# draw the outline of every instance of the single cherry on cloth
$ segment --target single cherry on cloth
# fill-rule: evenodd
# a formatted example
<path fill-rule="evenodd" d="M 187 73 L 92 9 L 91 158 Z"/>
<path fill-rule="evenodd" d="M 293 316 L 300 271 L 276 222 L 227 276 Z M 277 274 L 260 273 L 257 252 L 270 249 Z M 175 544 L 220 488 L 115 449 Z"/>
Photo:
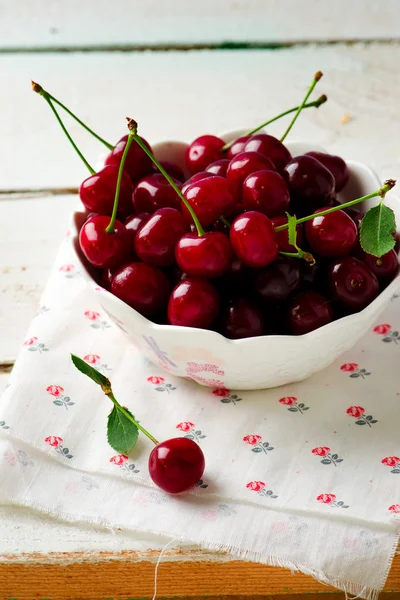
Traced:
<path fill-rule="evenodd" d="M 181 200 L 173 188 L 161 173 L 156 173 L 141 179 L 137 184 L 133 192 L 132 199 L 133 207 L 137 213 L 144 212 L 152 213 L 160 208 L 169 207 L 180 210 Z M 173 178 L 174 183 L 180 188 L 181 182 Z"/>
<path fill-rule="evenodd" d="M 324 296 L 317 292 L 312 290 L 308 290 L 300 293 L 292 300 L 288 308 L 288 321 L 291 332 L 295 335 L 302 335 L 308 333 L 329 323 L 333 320 L 333 311 L 330 303 Z"/>
<path fill-rule="evenodd" d="M 111 292 L 141 314 L 146 317 L 157 313 L 163 309 L 167 302 L 171 287 L 167 276 L 159 269 L 151 265 L 138 262 L 131 262 L 118 269 L 114 274 L 111 285 Z"/>
<path fill-rule="evenodd" d="M 185 156 L 187 168 L 193 174 L 205 170 L 209 164 L 225 157 L 222 150 L 225 142 L 221 139 L 213 135 L 204 135 L 195 139 L 187 148 Z"/>
<path fill-rule="evenodd" d="M 236 298 L 229 301 L 227 305 L 223 309 L 221 314 L 222 334 L 231 339 L 238 339 L 259 336 L 263 334 L 264 326 L 264 320 L 261 311 L 255 303 L 245 298 Z"/>
<path fill-rule="evenodd" d="M 335 192 L 340 192 L 344 188 L 348 181 L 350 173 L 346 163 L 343 159 L 338 156 L 314 151 L 306 153 L 306 156 L 310 156 L 316 159 L 330 171 L 334 177 L 335 181 Z"/>
<path fill-rule="evenodd" d="M 185 182 L 184 183 L 181 189 L 181 192 L 184 193 L 189 186 L 193 183 L 197 182 L 203 179 L 215 176 L 215 173 L 213 173 L 206 171 L 201 171 L 193 175 Z"/>
<path fill-rule="evenodd" d="M 346 214 L 342 209 L 325 215 L 318 216 L 318 212 L 324 210 L 323 208 L 314 212 L 317 216 L 304 224 L 304 229 L 306 237 L 313 251 L 323 257 L 337 257 L 350 254 L 355 247 L 358 239 L 358 233 L 356 225 L 350 216 Z"/>
<path fill-rule="evenodd" d="M 271 264 L 258 271 L 254 279 L 254 288 L 265 302 L 269 304 L 273 303 L 278 304 L 285 301 L 295 292 L 300 288 L 300 260 L 288 257 L 278 256 L 278 258 Z"/>
<path fill-rule="evenodd" d="M 168 305 L 168 317 L 170 325 L 175 325 L 208 329 L 214 322 L 219 312 L 220 306 L 220 300 L 219 295 L 215 287 L 206 280 L 194 278 L 187 278 L 175 286 L 171 294 Z"/>
<path fill-rule="evenodd" d="M 95 215 L 88 219 L 83 225 L 79 234 L 79 243 L 82 251 L 90 263 L 96 267 L 105 268 L 110 268 L 115 267 L 129 260 L 130 250 L 130 237 L 125 227 L 120 221 L 116 220 L 114 226 L 114 233 L 107 233 L 106 230 L 110 222 L 110 217 L 102 215 Z"/>
<path fill-rule="evenodd" d="M 224 158 L 214 162 L 209 165 L 206 169 L 207 172 L 212 173 L 219 176 L 226 177 L 228 165 L 229 165 L 230 161 L 228 158 Z"/>
<path fill-rule="evenodd" d="M 134 184 L 140 179 L 153 172 L 153 164 L 151 160 L 143 150 L 136 144 L 132 144 L 126 158 L 124 168 Z M 106 159 L 106 165 L 112 164 L 119 167 L 128 137 L 128 135 L 124 135 L 117 143 Z M 144 138 L 140 138 L 150 151 L 152 149 Z"/>
<path fill-rule="evenodd" d="M 210 176 L 190 184 L 184 191 L 184 196 L 193 209 L 198 219 L 203 227 L 208 227 L 213 223 L 222 215 L 228 215 L 236 208 L 236 201 L 232 193 L 230 185 L 226 178 L 209 174 Z M 183 201 L 181 205 L 182 212 L 189 224 L 192 223 L 192 218 Z"/>
<path fill-rule="evenodd" d="M 395 250 L 393 249 L 380 257 L 376 257 L 361 250 L 359 257 L 370 269 L 373 272 L 380 282 L 387 283 L 396 275 L 399 269 L 399 263 L 398 256 Z"/>
<path fill-rule="evenodd" d="M 245 146 L 250 137 L 249 135 L 245 135 L 240 137 L 235 140 L 233 144 L 229 147 L 225 154 L 228 159 L 230 159 L 239 154 L 245 151 Z"/>
<path fill-rule="evenodd" d="M 93 175 L 90 176 L 81 183 L 79 190 L 80 199 L 87 210 L 103 215 L 111 215 L 113 210 L 114 201 L 119 169 L 117 165 L 110 165 L 105 167 Z M 126 172 L 123 172 L 121 182 L 117 215 L 120 217 L 127 214 L 132 211 L 131 203 L 133 187 L 130 179 Z"/>
<path fill-rule="evenodd" d="M 160 161 L 160 163 L 165 170 L 173 179 L 177 180 L 182 183 L 185 181 L 185 175 L 181 167 L 177 164 L 173 162 L 167 161 Z M 153 169 L 155 173 L 159 173 L 158 169 L 153 163 Z"/>
<path fill-rule="evenodd" d="M 153 266 L 164 267 L 174 264 L 175 260 L 175 247 L 179 239 L 188 231 L 189 227 L 180 211 L 168 207 L 157 210 L 152 216 L 141 228 L 135 237 L 134 244 L 134 248 L 137 256 L 144 262 Z"/>
<path fill-rule="evenodd" d="M 178 494 L 193 488 L 203 475 L 205 467 L 205 459 L 202 451 L 198 444 L 189 438 L 184 437 L 182 438 L 173 438 L 158 444 L 151 452 L 148 463 L 149 474 L 154 483 L 165 492 L 172 494 Z"/>
<path fill-rule="evenodd" d="M 276 230 L 275 233 L 276 239 L 280 250 L 285 252 L 289 252 L 296 253 L 297 251 L 293 245 L 289 244 L 288 229 L 285 229 L 278 232 Z M 282 225 L 286 224 L 288 220 L 286 216 L 276 216 L 271 219 L 274 229 Z M 302 224 L 298 224 L 296 227 L 297 231 L 297 245 L 302 248 L 303 242 L 303 231 Z"/>
<path fill-rule="evenodd" d="M 303 155 L 294 158 L 288 163 L 282 173 L 287 183 L 291 197 L 297 216 L 305 216 L 322 207 L 328 205 L 334 192 L 335 186 L 335 181 L 331 172 L 317 160 L 310 156 Z"/>
<path fill-rule="evenodd" d="M 354 311 L 358 311 L 364 308 L 374 300 L 379 292 L 379 284 L 375 275 L 365 263 L 358 259 L 351 256 L 347 256 L 338 259 L 331 264 L 328 270 L 327 276 L 330 289 L 335 299 L 341 304 Z"/>
<path fill-rule="evenodd" d="M 270 218 L 280 215 L 284 215 L 289 208 L 290 202 L 290 194 L 286 183 L 283 177 L 275 171 L 264 170 L 257 171 L 249 175 L 244 181 L 242 187 L 242 203 L 247 209 L 256 210 L 263 213 Z"/>
<path fill-rule="evenodd" d="M 234 156 L 231 160 L 228 167 L 226 176 L 236 193 L 240 196 L 241 192 L 241 188 L 244 181 L 248 176 L 256 171 L 267 170 L 275 171 L 275 167 L 271 160 L 270 160 L 258 152 L 247 152 L 247 151 Z"/>
<path fill-rule="evenodd" d="M 176 261 L 181 270 L 190 276 L 205 278 L 214 278 L 219 277 L 227 271 L 230 265 L 233 253 L 230 241 L 228 236 L 219 232 L 210 232 L 200 237 L 195 234 L 187 234 L 182 237 L 176 245 L 175 251 Z"/>
<path fill-rule="evenodd" d="M 134 214 L 130 216 L 125 220 L 124 224 L 130 236 L 132 245 L 133 250 L 133 245 L 136 235 L 143 225 L 149 220 L 152 215 L 146 212 L 143 212 L 138 214 Z"/>
<path fill-rule="evenodd" d="M 292 157 L 289 151 L 283 143 L 273 136 L 266 134 L 260 133 L 251 136 L 245 146 L 245 152 L 256 152 L 260 153 L 272 161 L 277 171 L 281 172 L 290 160 Z"/>
<path fill-rule="evenodd" d="M 237 217 L 233 223 L 230 230 L 230 237 L 232 246 L 235 254 L 242 262 L 252 267 L 263 267 L 271 263 L 276 259 L 279 249 L 272 223 L 264 214 L 256 211 L 249 211 Z"/>

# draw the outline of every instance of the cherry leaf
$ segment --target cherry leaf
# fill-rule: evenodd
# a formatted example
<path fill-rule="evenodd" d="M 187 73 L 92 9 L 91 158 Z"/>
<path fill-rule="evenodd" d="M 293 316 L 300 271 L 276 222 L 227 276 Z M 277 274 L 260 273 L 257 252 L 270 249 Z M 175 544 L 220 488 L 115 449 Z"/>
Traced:
<path fill-rule="evenodd" d="M 136 444 L 139 432 L 137 426 L 133 423 L 114 405 L 112 412 L 108 415 L 107 434 L 107 439 L 109 444 L 113 449 L 122 454 L 128 454 Z M 134 418 L 128 409 L 124 410 Z"/>
<path fill-rule="evenodd" d="M 107 388 L 111 389 L 111 384 L 108 378 L 106 377 L 97 370 L 84 361 L 84 360 L 73 354 L 71 354 L 71 358 L 73 363 L 78 370 L 87 376 L 91 379 L 96 383 L 102 386 L 102 388 Z"/>
<path fill-rule="evenodd" d="M 395 215 L 391 209 L 381 202 L 379 205 L 369 209 L 361 221 L 360 238 L 360 243 L 363 250 L 368 253 L 377 257 L 380 257 L 390 251 L 395 245 L 395 241 L 392 235 L 396 230 Z"/>

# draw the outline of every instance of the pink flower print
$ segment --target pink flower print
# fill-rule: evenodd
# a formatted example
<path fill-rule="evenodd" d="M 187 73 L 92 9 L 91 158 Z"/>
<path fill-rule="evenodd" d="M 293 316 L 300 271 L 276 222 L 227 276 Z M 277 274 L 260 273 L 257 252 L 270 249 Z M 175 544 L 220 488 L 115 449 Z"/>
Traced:
<path fill-rule="evenodd" d="M 357 370 L 359 366 L 357 363 L 348 363 L 341 365 L 340 370 L 346 372 L 353 372 Z"/>
<path fill-rule="evenodd" d="M 226 388 L 217 388 L 212 391 L 212 394 L 219 397 L 224 397 L 230 394 L 230 390 Z"/>
<path fill-rule="evenodd" d="M 101 362 L 101 358 L 99 355 L 95 354 L 88 354 L 84 356 L 84 360 L 88 363 L 95 366 L 98 371 L 104 373 L 111 370 L 108 366 L 107 364 Z"/>
<path fill-rule="evenodd" d="M 48 350 L 47 346 L 43 343 L 39 342 L 38 338 L 36 336 L 29 338 L 25 341 L 23 345 L 26 347 L 28 351 L 37 351 L 41 354 L 43 352 Z"/>
<path fill-rule="evenodd" d="M 119 454 L 121 455 L 116 455 L 110 458 L 109 462 L 115 465 L 120 467 L 123 471 L 130 475 L 133 473 L 138 473 L 141 471 L 140 470 L 136 468 L 136 465 L 132 463 L 128 464 L 128 456 L 123 454 Z"/>
<path fill-rule="evenodd" d="M 365 416 L 365 409 L 360 406 L 351 406 L 345 411 L 348 415 L 357 419 L 355 423 L 358 425 L 363 425 L 367 424 L 370 428 L 373 424 L 379 422 L 370 415 Z"/>
<path fill-rule="evenodd" d="M 155 376 L 151 376 L 147 378 L 147 381 L 152 384 L 157 385 L 164 383 L 165 379 L 163 377 Z"/>
<path fill-rule="evenodd" d="M 324 447 L 318 447 L 314 448 L 311 452 L 316 455 L 320 457 L 324 457 L 320 462 L 325 465 L 332 464 L 336 467 L 337 463 L 341 463 L 344 459 L 339 458 L 337 454 L 330 454 L 330 448 L 323 446 Z"/>
<path fill-rule="evenodd" d="M 64 406 L 67 411 L 69 406 L 73 406 L 75 403 L 71 401 L 71 397 L 63 395 L 64 389 L 62 386 L 56 385 L 50 385 L 45 389 L 50 395 L 54 397 L 53 404 L 59 407 Z"/>
<path fill-rule="evenodd" d="M 201 430 L 195 430 L 195 426 L 193 423 L 189 422 L 182 422 L 175 427 L 185 433 L 187 434 L 184 436 L 197 442 L 199 442 L 207 436 L 203 434 Z"/>
<path fill-rule="evenodd" d="M 4 452 L 3 456 L 5 463 L 12 467 L 17 463 L 17 457 L 15 453 L 11 451 L 8 450 Z"/>
<path fill-rule="evenodd" d="M 391 512 L 395 514 L 400 514 L 400 504 L 394 504 L 390 506 L 389 505 L 388 510 Z"/>
<path fill-rule="evenodd" d="M 23 345 L 26 346 L 30 346 L 34 345 L 38 342 L 38 338 L 36 337 L 31 337 L 26 340 Z"/>
<path fill-rule="evenodd" d="M 389 324 L 380 324 L 380 325 L 375 326 L 373 331 L 378 334 L 384 335 L 390 331 L 391 329 L 391 325 Z"/>
<path fill-rule="evenodd" d="M 262 442 L 262 436 L 253 434 L 254 435 L 247 435 L 243 437 L 243 441 L 248 444 L 252 446 L 251 451 L 255 453 L 262 453 L 269 454 L 267 452 L 275 449 L 267 442 Z"/>
<path fill-rule="evenodd" d="M 192 429 L 194 428 L 194 424 L 190 422 L 184 422 L 180 423 L 175 427 L 179 430 L 184 432 L 188 432 Z"/>
<path fill-rule="evenodd" d="M 96 321 L 100 319 L 101 316 L 99 312 L 95 311 L 88 310 L 84 312 L 85 317 L 90 320 L 92 321 Z"/>
<path fill-rule="evenodd" d="M 225 387 L 224 383 L 220 380 L 213 378 L 210 379 L 203 376 L 198 375 L 198 373 L 205 372 L 213 373 L 215 375 L 222 376 L 226 373 L 216 365 L 207 363 L 203 364 L 194 362 L 186 362 L 186 372 L 189 377 L 194 380 L 204 384 L 210 387 L 221 388 Z"/>
<path fill-rule="evenodd" d="M 92 321 L 91 325 L 90 326 L 95 329 L 101 329 L 103 330 L 111 327 L 107 321 L 101 319 L 101 316 L 99 312 L 90 310 L 84 311 L 84 315 L 88 320 Z"/>
<path fill-rule="evenodd" d="M 147 381 L 152 384 L 158 386 L 154 389 L 159 392 L 167 391 L 167 393 L 169 393 L 177 388 L 172 385 L 173 384 L 167 383 L 166 383 L 164 378 L 159 376 L 152 376 L 147 378 Z"/>
<path fill-rule="evenodd" d="M 394 467 L 391 471 L 391 473 L 396 474 L 400 474 L 400 457 L 394 456 L 390 456 L 382 459 L 381 462 L 383 464 L 390 467 Z"/>
<path fill-rule="evenodd" d="M 221 398 L 220 402 L 227 404 L 227 403 L 231 403 L 234 405 L 242 400 L 237 394 L 232 394 L 230 390 L 224 387 L 221 388 L 213 389 L 212 394 L 214 395 Z"/>
<path fill-rule="evenodd" d="M 60 266 L 58 270 L 62 273 L 65 274 L 65 277 L 70 278 L 74 278 L 79 276 L 80 274 L 75 265 L 71 264 L 65 264 Z"/>
<path fill-rule="evenodd" d="M 287 411 L 294 412 L 298 412 L 302 415 L 304 411 L 309 410 L 309 409 L 310 408 L 303 403 L 298 403 L 297 398 L 292 396 L 287 396 L 289 397 L 283 397 L 279 399 L 279 403 L 280 403 L 288 407 Z"/>
<path fill-rule="evenodd" d="M 349 505 L 345 505 L 344 502 L 340 501 L 336 502 L 336 495 L 331 493 L 324 493 L 316 497 L 316 500 L 321 503 L 329 505 L 333 507 L 349 508 Z"/>
<path fill-rule="evenodd" d="M 349 377 L 354 379 L 355 378 L 360 378 L 364 379 L 371 374 L 369 371 L 368 373 L 366 369 L 360 369 L 358 364 L 356 363 L 347 363 L 342 365 L 341 364 L 340 370 L 342 371 L 350 374 Z"/>
<path fill-rule="evenodd" d="M 274 495 L 272 490 L 266 490 L 266 484 L 262 481 L 252 481 L 246 484 L 246 488 L 257 493 L 261 496 L 262 496 L 275 499 L 279 496 L 275 495 Z"/>
<path fill-rule="evenodd" d="M 61 395 L 61 394 L 64 390 L 64 388 L 58 385 L 49 385 L 46 389 L 47 392 L 51 395 L 55 397 L 57 397 Z"/>
<path fill-rule="evenodd" d="M 400 335 L 398 331 L 393 331 L 390 324 L 382 324 L 374 327 L 374 332 L 384 336 L 382 339 L 383 342 L 388 343 L 394 342 L 397 345 L 400 341 Z"/>
<path fill-rule="evenodd" d="M 64 447 L 62 444 L 63 440 L 64 439 L 58 436 L 49 436 L 44 439 L 44 440 L 48 445 L 52 447 L 60 454 L 65 458 L 72 459 L 74 455 L 71 455 L 68 447 Z"/>

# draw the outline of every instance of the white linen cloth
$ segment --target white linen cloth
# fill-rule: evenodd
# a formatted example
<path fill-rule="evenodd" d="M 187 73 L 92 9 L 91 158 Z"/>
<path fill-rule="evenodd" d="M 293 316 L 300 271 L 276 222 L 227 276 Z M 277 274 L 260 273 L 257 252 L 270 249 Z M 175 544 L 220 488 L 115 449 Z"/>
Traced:
<path fill-rule="evenodd" d="M 241 392 L 214 390 L 169 375 L 142 358 L 135 349 L 107 319 L 74 264 L 68 238 L 63 243 L 36 317 L 32 322 L 0 405 L 0 502 L 27 506 L 67 521 L 91 523 L 165 535 L 212 549 L 225 550 L 236 556 L 301 571 L 348 592 L 373 600 L 384 584 L 396 548 L 400 527 L 400 361 L 400 297 L 395 296 L 377 324 L 356 346 L 329 368 L 303 382 L 264 391 Z M 203 449 L 207 463 L 203 479 L 194 491 L 178 497 L 168 496 L 151 484 L 146 464 L 153 444 L 142 435 L 129 457 L 118 455 L 106 442 L 106 420 L 112 406 L 99 387 L 76 370 L 70 359 L 71 352 L 85 358 L 110 378 L 119 403 L 126 405 L 159 441 L 184 434 L 193 437 Z"/>

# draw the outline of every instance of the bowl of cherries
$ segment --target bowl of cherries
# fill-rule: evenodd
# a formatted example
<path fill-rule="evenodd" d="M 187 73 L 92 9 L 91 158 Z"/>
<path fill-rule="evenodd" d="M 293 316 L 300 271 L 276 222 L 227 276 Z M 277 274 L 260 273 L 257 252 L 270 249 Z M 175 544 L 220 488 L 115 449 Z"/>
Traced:
<path fill-rule="evenodd" d="M 231 132 L 221 135 L 202 135 L 189 144 L 172 141 L 151 145 L 139 135 L 136 121 L 128 119 L 128 132 L 111 150 L 100 169 L 92 174 L 80 185 L 80 198 L 85 209 L 74 214 L 73 248 L 82 271 L 104 311 L 149 360 L 174 375 L 189 378 L 205 386 L 239 389 L 261 389 L 299 381 L 326 367 L 364 335 L 391 298 L 399 283 L 395 220 L 400 218 L 400 202 L 392 195 L 384 196 L 396 183 L 392 179 L 382 184 L 371 168 L 352 160 L 345 161 L 308 142 L 286 142 L 286 136 L 302 109 L 321 106 L 327 97 L 306 103 L 321 74 L 317 73 L 302 103 L 252 131 Z M 291 112 L 295 115 L 280 140 L 268 134 L 263 126 Z M 61 104 L 41 88 L 39 92 L 50 102 Z"/>

